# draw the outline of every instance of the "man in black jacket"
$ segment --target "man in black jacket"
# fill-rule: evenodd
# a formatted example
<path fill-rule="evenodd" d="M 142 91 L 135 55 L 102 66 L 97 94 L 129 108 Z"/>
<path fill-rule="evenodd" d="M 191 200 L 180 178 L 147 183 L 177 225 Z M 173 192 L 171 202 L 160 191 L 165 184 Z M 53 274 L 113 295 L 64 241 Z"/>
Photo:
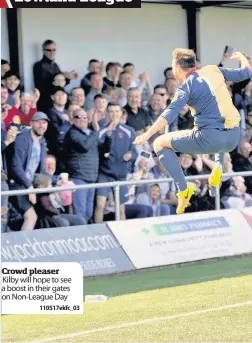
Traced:
<path fill-rule="evenodd" d="M 104 135 L 103 140 L 99 140 L 98 126 L 97 119 L 95 115 L 93 117 L 92 127 L 88 128 L 88 116 L 84 109 L 78 109 L 73 112 L 73 124 L 71 128 L 67 133 L 64 142 L 67 162 L 66 165 L 70 178 L 76 185 L 80 185 L 94 183 L 97 181 L 99 165 L 99 143 L 102 144 L 100 149 L 104 149 L 103 154 L 109 151 L 110 145 L 110 137 Z M 73 201 L 74 213 L 80 215 L 87 221 L 91 219 L 93 212 L 93 208 L 95 189 L 81 189 L 73 193 Z"/>
<path fill-rule="evenodd" d="M 64 74 L 66 81 L 67 85 L 71 79 L 75 79 L 78 76 L 75 71 L 62 73 L 58 65 L 55 61 L 56 55 L 56 45 L 54 41 L 50 40 L 46 40 L 42 45 L 43 54 L 43 58 L 39 61 L 34 64 L 33 69 L 34 83 L 36 88 L 40 91 L 41 95 L 39 100 L 37 106 L 40 111 L 47 112 L 50 108 L 52 106 L 52 102 L 50 96 L 52 85 L 53 79 L 56 74 Z"/>

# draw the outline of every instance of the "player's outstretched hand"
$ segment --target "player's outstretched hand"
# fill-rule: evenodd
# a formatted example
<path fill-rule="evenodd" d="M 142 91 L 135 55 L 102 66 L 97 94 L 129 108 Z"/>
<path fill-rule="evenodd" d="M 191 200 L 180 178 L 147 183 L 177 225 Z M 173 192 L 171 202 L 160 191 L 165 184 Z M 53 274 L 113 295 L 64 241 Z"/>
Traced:
<path fill-rule="evenodd" d="M 232 59 L 236 60 L 240 62 L 245 57 L 244 54 L 240 53 L 242 52 L 237 51 L 235 52 L 231 55 L 230 59 Z"/>
<path fill-rule="evenodd" d="M 149 137 L 148 137 L 147 133 L 144 133 L 136 137 L 135 142 L 134 140 L 133 144 L 138 145 L 143 145 L 147 140 L 148 142 Z"/>

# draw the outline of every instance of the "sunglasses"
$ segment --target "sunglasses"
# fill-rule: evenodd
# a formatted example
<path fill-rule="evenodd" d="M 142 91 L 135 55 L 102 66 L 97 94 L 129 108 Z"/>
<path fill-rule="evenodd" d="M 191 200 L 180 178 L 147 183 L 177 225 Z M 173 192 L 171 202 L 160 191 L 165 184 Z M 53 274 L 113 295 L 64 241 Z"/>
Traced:
<path fill-rule="evenodd" d="M 85 115 L 78 115 L 73 117 L 75 119 L 85 119 L 89 118 Z"/>
<path fill-rule="evenodd" d="M 44 49 L 45 51 L 50 52 L 55 52 L 57 50 L 55 49 Z"/>

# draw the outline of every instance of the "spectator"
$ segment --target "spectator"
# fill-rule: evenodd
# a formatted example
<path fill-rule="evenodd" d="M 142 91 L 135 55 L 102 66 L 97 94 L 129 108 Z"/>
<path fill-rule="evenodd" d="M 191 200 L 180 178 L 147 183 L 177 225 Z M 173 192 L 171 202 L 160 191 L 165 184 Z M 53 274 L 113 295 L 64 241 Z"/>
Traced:
<path fill-rule="evenodd" d="M 193 155 L 185 153 L 180 153 L 179 157 L 180 163 L 184 173 L 188 176 L 193 175 L 197 175 L 201 173 L 203 168 L 203 163 L 201 155 Z"/>
<path fill-rule="evenodd" d="M 3 59 L 1 59 L 1 78 L 4 78 L 5 74 L 10 70 L 10 66 L 8 61 Z"/>
<path fill-rule="evenodd" d="M 119 95 L 120 91 L 120 89 L 118 92 L 118 88 L 116 88 L 108 87 L 105 91 L 105 93 L 108 97 L 109 100 L 107 101 L 111 102 L 120 103 Z"/>
<path fill-rule="evenodd" d="M 63 73 L 57 73 L 53 76 L 53 80 L 52 85 L 57 87 L 61 87 L 63 88 L 65 87 L 67 82 L 65 77 Z"/>
<path fill-rule="evenodd" d="M 178 82 L 173 78 L 169 79 L 166 79 L 165 84 L 169 98 L 170 102 L 172 100 L 175 94 L 178 87 Z"/>
<path fill-rule="evenodd" d="M 63 186 L 61 185 L 65 184 L 68 186 L 73 184 L 73 182 L 69 181 L 68 180 L 68 175 L 67 173 L 63 173 L 59 175 L 60 176 L 55 175 L 56 169 L 56 160 L 55 156 L 51 155 L 47 155 L 45 161 L 45 170 L 47 174 L 51 177 L 53 186 Z M 67 212 L 65 213 L 73 214 L 72 201 L 72 191 L 62 191 L 62 193 L 55 193 L 55 197 L 53 199 L 51 196 L 51 200 L 53 203 L 54 207 L 59 208 L 65 211 Z M 62 194 L 62 198 L 67 198 L 64 200 L 60 199 Z M 67 176 L 67 181 L 65 180 L 66 178 Z M 61 179 L 63 178 L 64 180 Z M 70 202 L 71 204 L 68 203 Z"/>
<path fill-rule="evenodd" d="M 73 112 L 73 124 L 71 128 L 67 133 L 65 138 L 66 170 L 72 182 L 77 185 L 82 185 L 94 183 L 97 181 L 99 162 L 98 144 L 99 134 L 94 128 L 96 128 L 97 122 L 95 116 L 93 119 L 92 128 L 88 129 L 88 117 L 86 112 L 82 109 L 78 109 Z M 90 221 L 92 216 L 93 211 L 94 193 L 95 193 L 94 189 L 81 189 L 73 193 L 73 203 L 74 213 L 80 216 L 86 220 L 86 222 Z"/>
<path fill-rule="evenodd" d="M 162 206 L 161 201 L 161 190 L 159 185 L 157 184 L 147 185 L 147 191 L 148 192 L 139 194 L 136 199 L 136 204 L 147 205 L 152 207 L 153 211 L 153 216 L 155 217 L 168 215 L 170 214 L 169 210 L 167 206 Z"/>
<path fill-rule="evenodd" d="M 146 72 L 144 72 L 139 75 L 139 81 L 138 87 L 137 87 L 141 94 L 141 100 L 142 98 L 141 105 L 142 106 L 146 106 L 150 99 L 153 93 L 153 88 L 150 79 L 149 74 Z"/>
<path fill-rule="evenodd" d="M 15 94 L 13 98 L 14 100 L 14 105 L 13 107 L 7 104 L 8 98 L 8 92 L 7 87 L 3 86 L 1 88 L 1 95 L 2 115 L 2 121 L 4 126 L 4 130 L 6 130 L 11 123 L 18 124 L 22 123 L 21 122 L 22 113 L 19 111 L 20 103 L 20 93 L 19 89 Z"/>
<path fill-rule="evenodd" d="M 248 157 L 250 163 L 252 164 L 252 150 L 249 155 L 249 159 Z"/>
<path fill-rule="evenodd" d="M 134 64 L 133 64 L 129 62 L 123 65 L 123 70 L 125 73 L 129 73 L 131 76 L 131 85 L 130 83 L 129 88 L 134 88 L 138 86 L 138 82 L 136 80 L 136 72 Z"/>
<path fill-rule="evenodd" d="M 79 105 L 75 104 L 70 104 L 68 108 L 68 109 L 67 113 L 69 118 L 69 121 L 72 125 L 73 117 L 73 113 L 76 109 L 80 109 L 81 107 Z"/>
<path fill-rule="evenodd" d="M 181 130 L 189 130 L 193 128 L 194 124 L 194 119 L 192 116 L 188 106 L 184 106 L 180 112 L 178 119 L 178 129 Z"/>
<path fill-rule="evenodd" d="M 157 85 L 156 85 L 154 89 L 154 93 L 157 94 L 161 95 L 163 100 L 162 108 L 163 110 L 168 106 L 170 102 L 169 97 L 166 86 L 161 84 Z"/>
<path fill-rule="evenodd" d="M 70 98 L 70 104 L 75 105 L 77 105 L 81 107 L 82 108 L 84 107 L 85 99 L 85 94 L 83 89 L 79 87 L 76 87 L 71 90 L 69 100 Z"/>
<path fill-rule="evenodd" d="M 105 96 L 102 94 L 97 94 L 94 98 L 94 104 L 95 107 L 89 111 L 88 112 L 89 123 L 91 123 L 93 121 L 93 117 L 96 112 L 98 123 L 100 127 L 105 125 L 108 123 L 107 108 L 108 102 L 106 96 Z"/>
<path fill-rule="evenodd" d="M 10 106 L 14 106 L 15 102 L 15 100 L 14 95 L 17 90 L 21 90 L 20 81 L 21 80 L 19 74 L 11 70 L 10 70 L 5 74 L 4 79 L 6 80 L 5 85 L 7 87 L 8 91 L 8 98 L 7 102 Z"/>
<path fill-rule="evenodd" d="M 166 81 L 168 79 L 175 79 L 174 75 L 172 71 L 172 67 L 167 67 L 164 71 L 164 77 L 165 77 L 164 81 Z"/>
<path fill-rule="evenodd" d="M 20 102 L 21 100 L 20 112 L 24 115 L 20 116 L 21 122 L 22 125 L 26 126 L 30 126 L 30 123 L 34 114 L 37 112 L 37 103 L 39 99 L 40 95 L 39 91 L 36 89 L 35 89 L 33 94 L 27 93 L 22 93 L 21 95 Z"/>
<path fill-rule="evenodd" d="M 38 217 L 36 225 L 36 228 L 40 228 L 65 227 L 81 225 L 85 225 L 86 223 L 84 219 L 76 215 L 66 214 L 60 213 L 59 209 L 54 207 L 51 198 L 53 196 L 56 194 L 42 193 L 44 194 L 38 194 L 37 199 L 35 206 L 36 213 Z M 50 177 L 46 175 L 36 174 L 34 180 L 34 188 L 52 188 L 52 181 Z"/>
<path fill-rule="evenodd" d="M 65 88 L 59 87 L 54 87 L 52 91 L 51 96 L 53 103 L 53 108 L 48 112 L 48 116 L 50 120 L 48 127 L 48 131 L 46 135 L 48 146 L 50 153 L 56 157 L 57 163 L 57 175 L 65 171 L 65 163 L 64 142 L 65 136 L 69 129 L 71 128 L 70 119 L 67 114 L 65 107 L 67 100 L 67 94 L 64 89 Z"/>
<path fill-rule="evenodd" d="M 214 198 L 210 197 L 208 185 L 207 180 L 201 180 L 203 181 L 196 180 L 195 183 L 197 185 L 197 189 L 194 195 L 191 199 L 191 206 L 186 209 L 187 213 L 191 212 L 204 211 L 213 210 L 215 205 L 214 204 Z M 198 175 L 202 173 L 203 167 L 203 163 L 201 155 L 193 155 L 182 153 L 179 157 L 180 163 L 182 167 L 183 171 L 186 176 L 194 175 Z"/>
<path fill-rule="evenodd" d="M 136 219 L 152 217 L 153 215 L 153 210 L 151 206 L 140 204 L 130 203 L 126 203 L 125 206 L 125 215 L 127 220 L 130 219 Z M 112 193 L 110 193 L 109 197 L 106 203 L 104 211 L 104 221 L 111 221 L 115 220 L 115 204 Z"/>
<path fill-rule="evenodd" d="M 46 40 L 42 45 L 43 55 L 42 59 L 34 64 L 33 69 L 34 83 L 36 88 L 40 91 L 41 95 L 37 106 L 40 111 L 47 112 L 51 106 L 51 100 L 50 96 L 52 81 L 53 76 L 57 74 L 62 74 L 62 73 L 58 65 L 55 61 L 56 57 L 56 45 L 54 41 L 50 40 Z M 70 83 L 70 80 L 78 77 L 77 72 L 71 71 L 73 72 L 65 72 L 63 73 L 66 79 L 66 84 Z"/>
<path fill-rule="evenodd" d="M 104 153 L 104 149 L 100 149 L 100 171 L 98 181 L 100 183 L 126 180 L 128 168 L 127 163 L 132 157 L 131 150 L 132 152 L 132 144 L 135 138 L 131 130 L 121 123 L 122 111 L 119 105 L 110 102 L 107 109 L 110 121 L 110 122 L 104 129 L 100 131 L 99 136 L 102 141 L 106 139 L 109 141 L 108 147 L 109 147 L 108 153 Z M 111 188 L 101 188 L 97 190 L 97 197 L 95 213 L 95 222 L 100 224 L 103 220 L 104 209 L 108 197 L 112 190 Z M 120 218 L 125 220 L 125 210 L 124 205 L 128 200 L 128 188 L 124 186 L 120 188 Z"/>
<path fill-rule="evenodd" d="M 64 75 L 65 74 L 57 74 L 53 77 L 52 88 L 56 87 L 60 87 L 64 89 L 66 94 L 67 94 L 67 102 L 65 107 L 68 108 L 69 106 L 69 95 L 65 88 L 66 84 L 66 79 Z"/>
<path fill-rule="evenodd" d="M 43 112 L 38 112 L 32 117 L 31 130 L 25 130 L 18 135 L 14 143 L 14 148 L 13 155 L 11 159 L 10 178 L 10 185 L 13 190 L 28 189 L 33 190 L 33 184 L 34 176 L 37 171 L 44 174 L 44 164 L 46 153 L 46 144 L 43 137 L 48 125 L 48 117 Z M 24 222 L 21 229 L 23 231 L 33 230 L 36 224 L 37 218 L 33 205 L 36 203 L 36 194 L 30 194 L 27 196 L 19 196 L 10 198 L 14 207 L 18 210 L 18 212 L 24 216 Z"/>
<path fill-rule="evenodd" d="M 170 104 L 173 97 L 175 93 L 173 94 L 175 86 L 175 84 L 177 88 L 177 81 L 174 79 L 167 79 L 165 85 L 158 85 L 154 88 L 154 92 L 155 94 L 159 94 L 162 96 L 163 100 L 163 111 Z M 166 130 L 167 132 L 178 131 L 178 118 L 177 118 L 171 123 L 173 124 L 169 124 L 166 126 Z M 169 86 L 169 92 L 168 90 L 167 86 L 168 88 Z"/>
<path fill-rule="evenodd" d="M 126 71 L 125 71 L 120 74 L 119 81 L 120 87 L 117 93 L 119 98 L 119 102 L 122 108 L 123 107 L 127 104 L 127 95 L 128 91 L 131 87 L 133 80 L 132 74 Z"/>
<path fill-rule="evenodd" d="M 243 99 L 244 97 L 244 102 L 245 106 L 249 105 L 252 106 L 252 80 L 250 80 L 248 84 L 246 86 L 244 90 Z"/>
<path fill-rule="evenodd" d="M 147 131 L 151 124 L 151 120 L 147 111 L 140 107 L 141 101 L 141 94 L 139 90 L 135 88 L 131 88 L 128 93 L 127 98 L 128 101 L 126 106 L 124 107 L 126 110 L 128 115 L 127 124 L 128 125 L 132 127 L 133 127 L 136 132 L 137 135 L 142 133 L 145 131 Z"/>
<path fill-rule="evenodd" d="M 153 94 L 151 98 L 147 109 L 149 114 L 149 116 L 153 125 L 154 121 L 155 122 L 163 111 L 163 100 L 161 95 L 159 94 Z"/>
<path fill-rule="evenodd" d="M 119 83 L 119 77 L 121 72 L 121 68 L 117 63 L 113 62 L 109 62 L 106 67 L 106 72 L 107 76 L 103 78 L 104 85 L 107 87 L 114 87 L 112 88 L 119 87 L 118 81 Z"/>
<path fill-rule="evenodd" d="M 91 88 L 91 81 L 90 81 L 92 73 L 98 73 L 101 75 L 102 75 L 103 69 L 103 62 L 100 62 L 96 59 L 91 59 L 89 62 L 88 71 L 90 72 L 84 76 L 81 81 L 80 86 L 84 91 L 84 92 L 86 96 L 89 92 Z"/>
<path fill-rule="evenodd" d="M 163 182 L 158 184 L 160 188 L 161 196 L 161 210 L 163 206 L 167 208 L 161 211 L 163 211 L 163 213 L 174 214 L 176 213 L 176 208 L 178 201 L 177 202 L 176 192 L 176 188 L 174 184 L 175 183 L 165 183 Z M 153 175 L 153 179 L 160 180 L 161 180 L 168 177 L 167 173 L 165 169 L 162 165 L 160 161 L 157 159 L 156 164 L 157 165 L 152 168 Z"/>
<path fill-rule="evenodd" d="M 246 127 L 247 135 L 251 136 L 252 134 L 252 105 L 251 105 L 247 107 L 246 123 Z"/>
<path fill-rule="evenodd" d="M 237 176 L 233 177 L 233 182 L 230 188 L 230 192 L 228 196 L 224 198 L 222 198 L 222 202 L 224 203 L 225 208 L 243 209 L 243 208 L 248 206 L 252 206 L 252 197 L 248 194 L 246 192 L 246 187 L 244 182 L 244 178 L 240 176 Z"/>
<path fill-rule="evenodd" d="M 21 228 L 24 222 L 24 218 L 23 217 L 14 206 L 10 203 L 8 205 L 8 215 L 7 228 L 7 232 L 13 232 L 20 231 Z"/>
<path fill-rule="evenodd" d="M 133 86 L 131 85 L 136 83 L 132 81 L 133 77 L 131 73 L 127 71 L 123 71 L 120 75 L 119 83 L 121 87 L 118 92 L 119 97 L 120 101 L 120 104 L 123 108 L 127 103 L 127 99 L 128 91 L 132 88 L 138 89 L 140 91 L 141 97 L 141 102 L 139 106 L 143 105 L 144 107 L 147 104 L 150 98 L 153 93 L 153 89 L 150 80 L 149 76 L 147 72 L 144 72 L 139 75 L 139 82 L 138 82 L 136 87 L 131 87 Z"/>
<path fill-rule="evenodd" d="M 250 79 L 249 79 L 238 82 L 234 82 L 232 88 L 233 98 L 235 94 L 240 94 L 241 96 L 242 91 L 247 85 L 249 83 Z M 230 53 L 226 53 L 224 52 L 222 56 L 221 62 L 219 63 L 219 67 L 223 67 L 223 64 L 225 64 L 225 62 L 229 60 L 230 56 Z"/>
<path fill-rule="evenodd" d="M 252 151 L 252 147 L 250 143 L 249 143 L 245 140 L 244 139 L 240 146 L 239 150 L 240 151 L 233 154 L 232 159 L 233 168 L 235 172 L 242 171 L 252 171 L 252 166 L 248 158 L 249 158 L 250 152 Z M 252 194 L 252 178 L 251 176 L 249 177 L 245 177 L 245 183 L 247 190 L 248 194 Z"/>
<path fill-rule="evenodd" d="M 128 181 L 133 181 L 145 180 L 150 179 L 148 180 L 154 179 L 154 176 L 152 172 L 150 172 L 152 166 L 151 165 L 150 159 L 146 158 L 141 158 L 140 160 L 136 161 L 135 161 L 133 173 L 128 173 L 127 178 Z M 130 199 L 130 203 L 134 203 L 135 201 L 135 196 L 146 191 L 146 185 L 139 185 L 137 186 L 133 185 L 129 187 Z"/>
<path fill-rule="evenodd" d="M 123 67 L 125 73 L 127 73 L 131 75 L 131 82 L 126 89 L 133 88 L 138 88 L 140 92 L 142 95 L 143 106 L 146 106 L 150 98 L 153 93 L 153 89 L 150 80 L 149 76 L 147 72 L 141 72 L 139 76 L 139 80 L 136 79 L 136 72 L 134 64 L 130 63 L 125 63 Z M 120 104 L 125 107 L 125 102 L 124 104 Z"/>
<path fill-rule="evenodd" d="M 88 111 L 95 107 L 94 100 L 95 95 L 100 94 L 104 91 L 105 88 L 104 85 L 102 76 L 98 73 L 91 73 L 90 79 L 91 83 L 91 88 L 86 98 L 84 106 L 84 108 L 87 112 Z"/>
<path fill-rule="evenodd" d="M 13 126 L 8 130 L 7 135 L 5 132 L 2 125 L 1 132 L 1 191 L 7 191 L 9 190 L 8 183 L 7 184 L 8 179 L 6 159 L 6 151 L 8 146 L 12 144 L 15 140 L 18 132 L 17 127 Z M 2 233 L 7 231 L 7 226 L 8 204 L 8 196 L 1 196 L 1 231 Z"/>
<path fill-rule="evenodd" d="M 151 98 L 150 101 L 148 108 L 147 108 L 150 119 L 152 124 L 155 122 L 163 111 L 163 99 L 161 95 L 160 94 L 156 94 L 154 93 Z M 164 134 L 165 133 L 165 129 L 163 129 L 155 134 L 150 138 L 149 142 L 151 145 L 152 146 L 154 141 L 160 134 Z"/>
<path fill-rule="evenodd" d="M 56 160 L 55 156 L 51 155 L 47 155 L 45 159 L 45 172 L 49 175 L 51 175 L 52 179 L 56 180 L 55 181 L 54 184 L 58 183 L 57 182 L 57 176 L 56 179 L 53 178 L 56 171 Z"/>
<path fill-rule="evenodd" d="M 59 192 L 59 195 L 61 199 L 61 201 L 65 211 L 68 213 L 73 213 L 72 202 L 72 195 L 73 191 L 71 190 L 63 190 Z M 60 176 L 60 178 L 57 184 L 60 186 L 65 187 L 74 186 L 74 184 L 73 182 L 69 180 L 69 176 L 68 173 L 61 173 Z"/>

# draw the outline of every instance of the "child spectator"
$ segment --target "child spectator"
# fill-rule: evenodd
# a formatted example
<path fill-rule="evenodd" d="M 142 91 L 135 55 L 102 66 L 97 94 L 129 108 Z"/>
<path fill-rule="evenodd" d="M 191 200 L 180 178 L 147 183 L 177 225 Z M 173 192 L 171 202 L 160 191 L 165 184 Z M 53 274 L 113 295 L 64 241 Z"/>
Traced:
<path fill-rule="evenodd" d="M 6 80 L 5 84 L 8 90 L 8 99 L 7 103 L 11 106 L 14 106 L 15 102 L 15 100 L 13 97 L 16 91 L 21 89 L 20 82 L 21 78 L 20 78 L 19 74 L 11 70 L 10 70 L 5 74 L 4 79 Z"/>
<path fill-rule="evenodd" d="M 55 208 L 48 193 L 37 194 L 37 202 L 34 207 L 38 217 L 36 225 L 36 228 L 65 227 L 79 225 L 85 225 L 86 223 L 84 219 L 76 215 L 64 214 L 60 213 L 59 209 Z M 40 174 L 36 174 L 33 182 L 35 188 L 52 188 L 52 182 L 51 177 L 46 175 Z"/>
<path fill-rule="evenodd" d="M 148 205 L 152 207 L 153 211 L 153 215 L 154 217 L 161 216 L 170 215 L 169 210 L 167 206 L 162 206 L 161 201 L 161 190 L 159 185 L 157 184 L 152 184 L 149 188 L 146 193 L 142 193 L 137 196 L 136 200 L 136 204 Z"/>
<path fill-rule="evenodd" d="M 59 191 L 59 195 L 62 201 L 62 204 L 67 213 L 73 213 L 72 206 L 72 191 L 70 190 Z M 69 174 L 67 173 L 61 173 L 60 176 L 60 180 L 58 181 L 58 185 L 63 187 L 72 186 L 75 184 L 73 182 L 69 180 Z"/>

